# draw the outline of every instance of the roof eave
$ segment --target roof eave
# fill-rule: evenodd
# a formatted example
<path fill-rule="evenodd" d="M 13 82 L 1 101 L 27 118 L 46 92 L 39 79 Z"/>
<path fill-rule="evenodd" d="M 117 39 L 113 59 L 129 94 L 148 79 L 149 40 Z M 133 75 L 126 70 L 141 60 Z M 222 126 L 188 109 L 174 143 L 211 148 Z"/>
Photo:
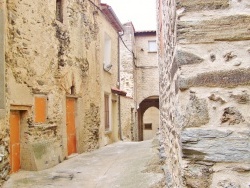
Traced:
<path fill-rule="evenodd" d="M 123 29 L 122 25 L 120 21 L 113 10 L 112 7 L 106 4 L 101 3 L 101 5 L 102 11 L 106 18 L 116 30 L 118 32 L 122 32 L 123 30 Z"/>
<path fill-rule="evenodd" d="M 126 92 L 114 87 L 111 88 L 112 93 L 117 94 L 122 96 L 126 96 L 127 92 Z"/>
<path fill-rule="evenodd" d="M 135 32 L 135 36 L 142 36 L 149 35 L 147 36 L 151 35 L 149 36 L 156 35 L 156 31 L 154 30 L 149 30 L 147 31 L 137 31 Z"/>

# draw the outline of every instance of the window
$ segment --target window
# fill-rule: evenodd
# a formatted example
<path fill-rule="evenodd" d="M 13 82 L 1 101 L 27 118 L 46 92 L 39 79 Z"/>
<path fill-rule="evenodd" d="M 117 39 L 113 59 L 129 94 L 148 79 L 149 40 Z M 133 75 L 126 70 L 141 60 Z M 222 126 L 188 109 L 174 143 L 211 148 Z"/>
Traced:
<path fill-rule="evenodd" d="M 110 70 L 112 66 L 111 61 L 111 38 L 106 34 L 105 33 L 105 37 L 104 52 L 104 70 L 108 71 Z"/>
<path fill-rule="evenodd" d="M 105 107 L 104 105 L 105 110 L 104 115 L 105 113 L 105 129 L 106 131 L 110 130 L 110 117 L 109 102 L 109 95 L 107 94 L 104 95 Z"/>
<path fill-rule="evenodd" d="M 63 22 L 63 5 L 62 0 L 56 0 L 56 19 L 61 22 Z"/>
<path fill-rule="evenodd" d="M 152 130 L 152 123 L 145 123 L 144 125 L 144 129 L 147 130 Z"/>
<path fill-rule="evenodd" d="M 5 107 L 5 72 L 4 65 L 5 61 L 4 44 L 4 14 L 3 10 L 0 9 L 0 109 L 4 109 Z"/>
<path fill-rule="evenodd" d="M 157 47 L 156 40 L 151 40 L 153 41 L 148 41 L 148 52 L 157 52 Z"/>
<path fill-rule="evenodd" d="M 35 123 L 44 123 L 46 122 L 47 114 L 47 97 L 45 96 L 36 96 L 35 99 L 34 109 L 35 117 Z"/>
<path fill-rule="evenodd" d="M 71 86 L 70 90 L 70 94 L 73 95 L 77 94 L 76 93 L 75 90 L 75 86 Z"/>

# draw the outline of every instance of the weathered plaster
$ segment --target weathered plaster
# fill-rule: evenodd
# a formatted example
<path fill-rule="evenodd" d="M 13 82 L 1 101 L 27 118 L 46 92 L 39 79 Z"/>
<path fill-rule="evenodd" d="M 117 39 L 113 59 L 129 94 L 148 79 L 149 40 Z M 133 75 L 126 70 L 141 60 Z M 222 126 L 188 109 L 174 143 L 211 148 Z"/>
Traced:
<path fill-rule="evenodd" d="M 1 24 L 0 31 L 0 109 L 4 109 L 5 107 L 5 44 L 4 46 L 5 42 L 5 17 L 3 8 L 0 4 L 0 26 Z"/>
<path fill-rule="evenodd" d="M 9 172 L 10 166 L 9 161 L 9 114 L 10 108 L 21 111 L 21 168 L 28 170 L 40 170 L 51 167 L 61 162 L 68 157 L 67 141 L 68 137 L 67 133 L 66 116 L 67 112 L 66 97 L 75 98 L 76 103 L 75 116 L 77 153 L 90 151 L 106 144 L 101 138 L 105 137 L 103 118 L 104 104 L 102 96 L 105 92 L 111 93 L 111 87 L 115 87 L 117 83 L 118 59 L 118 34 L 112 25 L 100 11 L 88 1 L 63 1 L 63 22 L 56 20 L 56 1 L 40 1 L 18 0 L 16 1 L 8 1 L 6 5 L 6 14 L 8 18 L 6 24 L 7 29 L 5 35 L 7 45 L 0 45 L 0 66 L 2 66 L 5 58 L 6 65 L 6 99 L 6 111 L 0 110 L 0 122 L 1 128 L 0 140 L 5 156 L 1 171 L 1 178 L 4 180 Z M 104 32 L 108 33 L 112 39 L 112 70 L 108 73 L 103 70 L 103 36 Z M 45 122 L 39 123 L 34 123 L 35 111 L 35 96 L 43 95 L 46 99 L 46 115 Z M 118 106 L 116 102 L 113 111 L 114 115 L 113 132 L 108 137 L 110 143 L 118 140 Z M 0 43 L 2 44 L 3 31 L 1 26 L 0 31 Z M 0 24 L 3 25 L 2 10 L 0 8 Z M 117 101 L 117 96 L 113 96 L 112 100 Z M 1 51 L 3 46 L 5 47 L 5 53 Z M 0 92 L 0 99 L 2 101 L 2 96 Z M 1 84 L 3 79 L 0 76 Z"/>

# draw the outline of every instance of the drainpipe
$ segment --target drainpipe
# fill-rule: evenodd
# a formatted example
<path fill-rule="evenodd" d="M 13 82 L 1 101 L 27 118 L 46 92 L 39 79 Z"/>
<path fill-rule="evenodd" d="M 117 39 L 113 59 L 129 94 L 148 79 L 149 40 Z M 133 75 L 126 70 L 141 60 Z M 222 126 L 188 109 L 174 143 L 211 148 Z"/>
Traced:
<path fill-rule="evenodd" d="M 120 140 L 124 141 L 123 140 L 122 133 L 121 118 L 121 97 L 119 94 L 118 99 L 118 108 L 119 124 L 119 134 Z M 121 35 L 118 31 L 118 84 L 119 82 L 118 87 L 119 90 L 120 88 L 120 36 L 121 38 L 124 34 L 124 32 L 121 33 Z"/>

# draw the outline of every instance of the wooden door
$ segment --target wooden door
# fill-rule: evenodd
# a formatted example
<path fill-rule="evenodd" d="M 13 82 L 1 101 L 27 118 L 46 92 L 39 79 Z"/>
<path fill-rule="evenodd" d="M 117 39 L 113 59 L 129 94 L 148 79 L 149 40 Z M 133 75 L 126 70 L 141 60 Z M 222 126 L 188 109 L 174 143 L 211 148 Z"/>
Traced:
<path fill-rule="evenodd" d="M 10 157 L 11 173 L 17 172 L 20 168 L 20 112 L 18 111 L 11 111 L 10 114 Z"/>
<path fill-rule="evenodd" d="M 67 135 L 67 141 L 68 155 L 70 155 L 77 152 L 76 147 L 76 136 L 75 119 L 75 110 L 76 100 L 73 98 L 67 98 L 66 101 L 66 117 Z"/>

